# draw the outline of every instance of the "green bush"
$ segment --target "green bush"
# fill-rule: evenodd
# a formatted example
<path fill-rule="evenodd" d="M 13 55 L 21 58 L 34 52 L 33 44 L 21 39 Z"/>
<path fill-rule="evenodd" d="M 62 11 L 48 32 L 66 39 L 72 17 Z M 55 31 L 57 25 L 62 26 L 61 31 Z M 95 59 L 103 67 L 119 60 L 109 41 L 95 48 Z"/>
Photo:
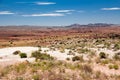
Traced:
<path fill-rule="evenodd" d="M 103 59 L 102 64 L 108 64 L 109 62 L 109 60 L 104 60 Z"/>
<path fill-rule="evenodd" d="M 113 64 L 113 68 L 116 70 L 120 68 L 119 67 L 116 63 L 114 66 Z"/>
<path fill-rule="evenodd" d="M 49 55 L 50 54 L 40 53 L 40 51 L 36 51 L 34 52 L 33 52 L 31 56 L 37 58 L 35 59 L 47 60 L 53 60 L 54 58 Z"/>
<path fill-rule="evenodd" d="M 37 58 L 39 58 L 40 54 L 41 55 L 40 51 L 34 51 L 36 52 L 32 52 L 31 56 Z"/>
<path fill-rule="evenodd" d="M 119 68 L 120 67 L 116 64 L 112 65 L 109 65 L 109 69 L 113 69 L 118 70 Z"/>
<path fill-rule="evenodd" d="M 27 58 L 27 54 L 25 53 L 21 53 L 19 54 L 21 58 Z"/>
<path fill-rule="evenodd" d="M 106 58 L 106 54 L 104 52 L 100 52 L 99 56 L 101 57 L 99 58 Z"/>
<path fill-rule="evenodd" d="M 109 67 L 108 65 L 109 69 L 113 69 L 113 65 L 109 65 Z"/>
<path fill-rule="evenodd" d="M 15 55 L 17 55 L 21 53 L 22 52 L 18 50 L 12 53 Z"/>

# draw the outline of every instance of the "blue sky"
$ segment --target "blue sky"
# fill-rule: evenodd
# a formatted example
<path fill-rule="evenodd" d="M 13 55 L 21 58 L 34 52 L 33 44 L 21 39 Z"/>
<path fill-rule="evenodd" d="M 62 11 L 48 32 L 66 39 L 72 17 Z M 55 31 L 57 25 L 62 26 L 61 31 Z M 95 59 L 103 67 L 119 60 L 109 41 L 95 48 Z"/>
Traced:
<path fill-rule="evenodd" d="M 76 23 L 82 24 L 95 23 L 109 23 L 120 24 L 120 0 L 0 0 L 0 25 L 39 25 L 44 26 L 44 25 L 48 26 L 63 25 L 68 25 Z"/>

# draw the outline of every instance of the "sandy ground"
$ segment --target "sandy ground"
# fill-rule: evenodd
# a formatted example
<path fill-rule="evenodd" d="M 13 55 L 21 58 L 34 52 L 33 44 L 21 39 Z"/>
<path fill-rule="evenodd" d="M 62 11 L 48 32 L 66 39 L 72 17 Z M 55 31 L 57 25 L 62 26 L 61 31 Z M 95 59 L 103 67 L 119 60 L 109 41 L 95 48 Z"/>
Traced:
<path fill-rule="evenodd" d="M 120 68 L 117 70 L 113 69 L 109 69 L 109 67 L 108 66 L 104 66 L 99 64 L 93 64 L 93 70 L 98 71 L 99 71 L 108 75 L 120 75 Z M 120 52 L 120 50 L 117 51 L 111 50 L 104 48 L 98 48 L 100 49 L 96 48 L 91 48 L 91 50 L 95 50 L 97 55 L 99 55 L 100 52 L 106 52 L 104 53 L 108 54 L 108 58 L 112 59 L 115 54 L 119 52 Z M 118 65 L 120 66 L 119 63 Z"/>
<path fill-rule="evenodd" d="M 8 48 L 1 48 L 0 51 L 0 65 L 4 65 L 4 66 L 13 64 L 21 62 L 26 61 L 26 60 L 30 62 L 34 62 L 35 60 L 35 58 L 32 58 L 30 57 L 32 52 L 38 50 L 38 47 L 10 47 Z M 72 55 L 66 55 L 69 53 L 69 49 L 68 51 L 66 48 L 64 53 L 62 53 L 58 50 L 57 49 L 53 51 L 53 50 L 48 49 L 50 48 L 41 48 L 42 52 L 41 50 L 41 53 L 45 53 L 49 54 L 54 57 L 58 60 L 66 60 L 66 58 L 71 58 L 74 56 Z M 104 73 L 109 75 L 114 74 L 120 74 L 120 69 L 118 70 L 109 69 L 107 66 L 102 66 L 97 64 L 93 64 L 93 69 L 96 71 L 100 71 Z M 115 51 L 104 49 L 99 49 L 99 50 L 96 48 L 91 48 L 91 50 L 95 50 L 98 55 L 100 52 L 104 52 L 110 55 L 108 56 L 111 57 L 115 54 Z M 27 54 L 28 57 L 26 58 L 20 58 L 20 56 L 18 55 L 13 55 L 13 52 L 17 51 L 18 50 Z"/>
<path fill-rule="evenodd" d="M 0 51 L 0 65 L 7 65 L 14 64 L 20 62 L 26 61 L 26 60 L 30 62 L 32 62 L 36 59 L 34 58 L 30 58 L 31 52 L 38 50 L 38 48 L 36 47 L 11 47 L 7 48 L 1 48 Z M 20 58 L 20 56 L 18 55 L 13 55 L 13 51 L 14 52 L 18 50 L 22 52 L 27 54 L 28 58 Z"/>
<path fill-rule="evenodd" d="M 62 53 L 58 50 L 54 51 L 48 51 L 47 54 L 51 54 L 50 55 L 57 58 L 57 60 L 66 60 L 66 58 L 70 58 L 74 56 L 72 55 L 67 55 L 69 51 L 70 50 L 65 49 L 65 51 L 66 52 Z"/>
<path fill-rule="evenodd" d="M 93 66 L 93 70 L 98 71 L 99 71 L 106 74 L 110 76 L 111 75 L 120 75 L 120 68 L 117 70 L 113 69 L 109 69 L 108 66 L 104 66 L 99 64 L 94 64 Z"/>
<path fill-rule="evenodd" d="M 111 50 L 104 48 L 98 48 L 100 49 L 96 48 L 88 48 L 97 52 L 96 53 L 98 56 L 100 52 L 105 52 L 108 56 L 108 58 L 112 59 L 115 54 L 119 52 L 120 52 L 120 50 L 117 51 Z"/>
<path fill-rule="evenodd" d="M 10 47 L 6 48 L 1 48 L 0 51 L 0 65 L 6 65 L 13 64 L 18 62 L 22 62 L 26 60 L 30 62 L 36 61 L 35 60 L 35 58 L 31 58 L 31 53 L 34 51 L 38 50 L 38 47 Z M 65 50 L 65 51 L 66 52 L 62 53 L 58 50 L 52 51 L 54 50 L 50 50 L 49 48 L 40 48 L 42 49 L 42 53 L 46 53 L 49 54 L 54 57 L 58 60 L 66 60 L 66 58 L 70 57 L 68 58 L 74 57 L 72 55 L 68 55 L 66 54 L 70 51 L 69 50 Z M 22 52 L 27 54 L 27 58 L 20 58 L 20 56 L 18 55 L 13 55 L 13 51 L 14 52 L 18 50 Z"/>

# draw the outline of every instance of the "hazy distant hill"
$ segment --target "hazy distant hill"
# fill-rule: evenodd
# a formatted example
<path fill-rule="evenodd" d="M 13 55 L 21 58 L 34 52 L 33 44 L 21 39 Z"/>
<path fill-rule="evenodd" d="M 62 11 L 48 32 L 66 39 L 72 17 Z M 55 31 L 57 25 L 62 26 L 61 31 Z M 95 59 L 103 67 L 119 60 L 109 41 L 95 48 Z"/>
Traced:
<path fill-rule="evenodd" d="M 40 26 L 42 25 L 38 26 L 34 25 L 35 26 L 29 25 L 16 25 L 4 26 L 0 26 L 0 28 L 74 28 L 87 27 L 109 27 L 114 26 L 114 27 L 118 26 L 116 27 L 120 26 L 120 25 L 114 24 L 101 23 L 97 23 L 93 24 L 92 23 L 83 25 L 79 24 L 73 24 L 66 26 Z"/>
<path fill-rule="evenodd" d="M 106 27 L 113 26 L 114 25 L 115 27 L 115 24 L 111 24 L 103 23 L 96 23 L 94 24 L 89 24 L 85 25 L 75 24 L 73 24 L 65 27 L 75 28 L 84 27 Z M 117 26 L 117 25 L 116 24 L 116 26 Z"/>

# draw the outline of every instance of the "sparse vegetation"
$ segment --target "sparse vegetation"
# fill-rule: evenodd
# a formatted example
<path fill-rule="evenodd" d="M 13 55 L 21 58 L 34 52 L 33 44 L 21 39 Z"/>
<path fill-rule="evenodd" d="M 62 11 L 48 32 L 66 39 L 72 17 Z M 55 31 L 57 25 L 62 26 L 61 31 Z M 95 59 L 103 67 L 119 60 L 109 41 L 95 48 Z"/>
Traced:
<path fill-rule="evenodd" d="M 109 65 L 109 67 L 108 65 L 109 69 L 113 69 L 113 65 Z"/>
<path fill-rule="evenodd" d="M 109 65 L 109 69 L 113 69 L 118 70 L 119 68 L 120 67 L 116 64 L 111 64 L 113 65 Z"/>
<path fill-rule="evenodd" d="M 33 52 L 31 56 L 37 58 L 35 59 L 46 60 L 53 60 L 54 58 L 48 54 L 42 53 L 40 51 L 36 51 L 34 52 Z"/>
<path fill-rule="evenodd" d="M 69 61 L 70 59 L 71 58 L 67 58 L 65 59 Z"/>
<path fill-rule="evenodd" d="M 104 64 L 104 65 L 109 63 L 109 60 L 102 60 L 101 63 Z"/>
<path fill-rule="evenodd" d="M 22 63 L 14 65 L 11 66 L 3 68 L 0 72 L 1 73 L 2 73 L 6 71 L 6 68 L 7 68 L 7 71 L 7 72 L 3 74 L 5 75 L 0 75 L 1 77 L 1 79 L 8 79 L 17 80 L 15 79 L 20 80 L 30 80 L 28 79 L 41 80 L 43 79 L 48 80 L 46 79 L 51 80 L 64 80 L 68 79 L 68 80 L 72 79 L 70 80 L 76 80 L 78 79 L 87 80 L 85 79 L 90 80 L 95 79 L 97 80 L 102 79 L 106 80 L 111 78 L 112 79 L 119 79 L 119 77 L 117 76 L 113 76 L 111 77 L 100 72 L 97 72 L 93 70 L 91 65 L 87 64 L 77 63 L 68 63 L 61 61 L 40 61 L 42 62 L 30 63 Z M 27 74 L 28 76 L 25 75 Z M 15 76 L 13 77 L 10 76 Z M 77 78 L 76 76 L 77 74 Z M 79 74 L 81 75 L 78 75 Z"/>
<path fill-rule="evenodd" d="M 105 58 L 104 59 L 107 57 L 105 53 L 104 52 L 100 52 L 99 55 L 101 59 Z"/>
<path fill-rule="evenodd" d="M 72 61 L 84 61 L 83 56 L 74 56 L 72 59 Z"/>
<path fill-rule="evenodd" d="M 75 56 L 75 53 L 74 52 L 70 50 L 68 54 L 66 55 L 71 55 Z"/>
<path fill-rule="evenodd" d="M 21 53 L 22 52 L 18 50 L 18 51 L 13 52 L 14 55 L 17 55 Z"/>
<path fill-rule="evenodd" d="M 61 29 L 61 31 L 53 30 L 45 29 L 46 31 L 35 30 L 34 29 L 32 35 L 29 31 L 29 30 L 24 33 L 17 31 L 19 32 L 15 34 L 20 34 L 20 36 L 14 37 L 14 43 L 10 44 L 11 41 L 6 42 L 2 43 L 1 41 L 0 45 L 1 47 L 20 46 L 37 46 L 39 50 L 32 52 L 32 53 L 30 58 L 35 57 L 32 59 L 36 58 L 36 62 L 25 62 L 6 66 L 3 68 L 0 67 L 0 79 L 5 80 L 32 80 L 30 79 L 37 80 L 119 80 L 120 78 L 118 74 L 111 75 L 111 71 L 119 71 L 120 64 L 119 59 L 120 61 L 120 53 L 116 53 L 120 48 L 120 42 L 119 38 L 116 37 L 116 35 L 109 35 L 109 31 L 114 31 L 115 28 L 105 28 L 105 29 L 100 27 L 100 29 L 95 28 L 97 29 L 91 28 L 91 31 L 87 28 L 69 29 L 63 30 L 65 29 Z M 57 54 L 57 52 L 61 54 L 62 55 L 66 54 L 64 60 L 58 60 L 48 54 L 49 52 Z M 22 58 L 28 58 L 27 53 L 23 53 L 19 51 L 16 51 L 12 53 L 15 55 L 13 56 L 18 55 Z M 107 74 L 103 71 L 101 71 L 102 67 L 109 73 Z M 50 48 L 46 50 L 42 50 L 43 47 L 48 48 Z M 26 36 L 26 34 L 30 36 L 26 37 L 23 37 L 22 35 Z M 1 60 L 5 58 L 0 56 Z M 8 36 L 11 36 L 12 32 L 11 34 Z M 43 38 L 43 34 L 45 35 Z M 114 57 L 113 55 L 109 54 L 114 54 Z M 119 31 L 118 33 L 115 34 L 119 34 Z M 13 32 L 14 34 L 14 29 Z M 112 69 L 114 70 L 109 70 Z"/>
<path fill-rule="evenodd" d="M 115 51 L 120 49 L 120 45 L 119 44 L 115 44 L 114 47 L 114 49 Z"/>
<path fill-rule="evenodd" d="M 27 58 L 27 54 L 25 53 L 21 53 L 19 54 L 21 58 Z"/>
<path fill-rule="evenodd" d="M 120 56 L 119 53 L 116 53 L 113 57 L 113 59 L 118 60 L 120 60 Z"/>
<path fill-rule="evenodd" d="M 119 69 L 119 66 L 116 64 L 114 64 L 113 67 L 115 70 Z"/>

